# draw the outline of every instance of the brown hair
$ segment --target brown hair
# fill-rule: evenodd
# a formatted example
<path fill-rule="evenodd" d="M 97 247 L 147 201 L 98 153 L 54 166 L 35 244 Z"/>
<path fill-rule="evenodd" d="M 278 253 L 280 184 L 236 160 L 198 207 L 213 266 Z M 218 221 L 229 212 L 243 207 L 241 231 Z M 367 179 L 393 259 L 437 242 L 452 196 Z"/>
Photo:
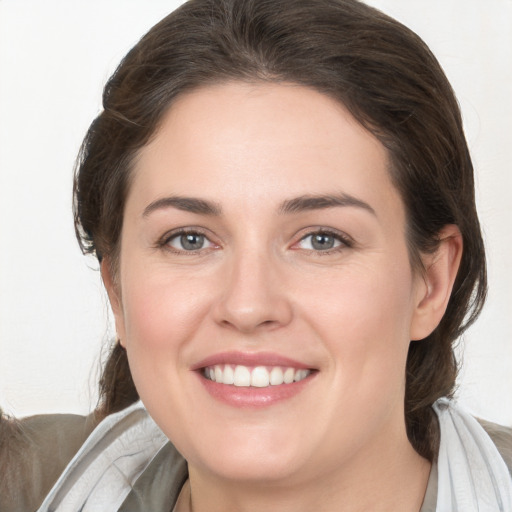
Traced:
<path fill-rule="evenodd" d="M 453 394 L 457 369 L 452 344 L 480 312 L 486 293 L 485 255 L 475 206 L 473 170 L 456 99 L 442 69 L 424 42 L 409 29 L 378 11 L 356 0 L 190 0 L 151 29 L 124 59 L 106 85 L 103 97 L 104 110 L 92 123 L 79 154 L 74 190 L 75 226 L 83 252 L 96 254 L 100 262 L 106 255 L 115 272 L 126 195 L 130 185 L 131 165 L 135 156 L 158 129 L 162 116 L 179 94 L 205 84 L 235 80 L 249 81 L 292 82 L 316 89 L 344 104 L 358 121 L 381 141 L 390 154 L 391 176 L 405 203 L 411 264 L 420 270 L 419 253 L 436 251 L 439 231 L 447 224 L 457 224 L 465 246 L 459 271 L 446 313 L 435 331 L 424 340 L 411 342 L 407 361 L 405 414 L 408 436 L 418 453 L 433 461 L 438 447 L 437 421 L 431 406 L 437 398 Z M 104 415 L 119 410 L 138 398 L 124 351 L 116 344 L 103 372 L 100 387 Z"/>

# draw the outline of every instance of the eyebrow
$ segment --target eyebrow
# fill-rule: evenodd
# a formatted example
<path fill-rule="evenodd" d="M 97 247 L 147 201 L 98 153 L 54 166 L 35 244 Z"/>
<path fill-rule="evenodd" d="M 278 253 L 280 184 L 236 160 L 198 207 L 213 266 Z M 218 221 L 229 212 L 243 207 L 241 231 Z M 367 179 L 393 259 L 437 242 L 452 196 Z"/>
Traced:
<path fill-rule="evenodd" d="M 284 214 L 295 213 L 312 210 L 318 210 L 336 207 L 355 207 L 363 209 L 369 212 L 375 216 L 377 216 L 375 210 L 367 203 L 353 196 L 343 193 L 338 194 L 314 195 L 306 195 L 284 201 L 281 205 L 279 211 Z"/>
<path fill-rule="evenodd" d="M 156 210 L 169 208 L 172 207 L 176 209 L 201 215 L 214 216 L 219 216 L 221 213 L 221 206 L 213 202 L 197 198 L 177 196 L 170 196 L 159 199 L 151 203 L 144 209 L 143 216 L 146 217 Z"/>
<path fill-rule="evenodd" d="M 375 210 L 367 203 L 348 194 L 341 193 L 339 194 L 309 195 L 301 196 L 284 201 L 280 206 L 278 210 L 280 214 L 287 214 L 298 213 L 306 211 L 326 209 L 336 207 L 355 207 L 363 209 L 371 213 L 376 216 Z M 168 196 L 170 197 L 161 198 L 152 202 L 144 209 L 143 216 L 146 217 L 156 210 L 172 208 L 201 215 L 212 216 L 220 216 L 222 213 L 222 207 L 217 203 L 199 198 L 178 196 Z"/>

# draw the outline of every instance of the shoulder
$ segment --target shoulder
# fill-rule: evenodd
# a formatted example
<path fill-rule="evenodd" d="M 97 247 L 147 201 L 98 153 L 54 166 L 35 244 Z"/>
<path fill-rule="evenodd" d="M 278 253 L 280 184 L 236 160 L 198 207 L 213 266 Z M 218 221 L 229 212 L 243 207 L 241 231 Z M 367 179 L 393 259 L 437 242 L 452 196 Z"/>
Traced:
<path fill-rule="evenodd" d="M 41 511 L 64 510 L 118 510 L 120 504 L 128 495 L 144 469 L 161 451 L 169 441 L 145 409 L 142 403 L 138 401 L 125 409 L 107 416 L 99 424 L 83 444 L 73 463 L 61 475 L 59 481 L 44 498 Z M 141 510 L 160 510 L 160 508 L 146 507 Z M 165 451 L 165 460 L 170 453 Z"/>
<path fill-rule="evenodd" d="M 0 415 L 0 510 L 7 511 L 35 510 L 56 481 L 63 470 L 93 429 L 96 423 L 93 416 L 84 416 L 68 414 L 55 414 L 34 416 L 19 420 Z"/>
<path fill-rule="evenodd" d="M 479 422 L 485 430 L 496 446 L 507 466 L 511 475 L 512 475 L 512 428 L 496 424 L 482 419 L 478 419 Z"/>

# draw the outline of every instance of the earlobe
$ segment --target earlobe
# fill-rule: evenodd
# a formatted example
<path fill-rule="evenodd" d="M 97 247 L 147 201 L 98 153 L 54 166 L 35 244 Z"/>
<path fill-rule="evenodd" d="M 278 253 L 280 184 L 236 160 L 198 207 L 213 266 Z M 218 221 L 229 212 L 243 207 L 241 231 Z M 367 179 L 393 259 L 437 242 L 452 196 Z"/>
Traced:
<path fill-rule="evenodd" d="M 117 334 L 119 339 L 119 342 L 124 348 L 125 338 L 124 319 L 119 287 L 113 274 L 112 266 L 110 260 L 103 258 L 100 269 L 103 282 L 109 298 L 109 300 L 114 316 Z"/>
<path fill-rule="evenodd" d="M 424 286 L 420 287 L 416 306 L 411 325 L 410 340 L 419 340 L 428 336 L 439 324 L 446 310 L 462 257 L 463 245 L 461 233 L 456 225 L 446 225 L 439 234 L 440 244 L 435 253 L 424 255 L 423 260 L 425 271 L 423 276 Z"/>

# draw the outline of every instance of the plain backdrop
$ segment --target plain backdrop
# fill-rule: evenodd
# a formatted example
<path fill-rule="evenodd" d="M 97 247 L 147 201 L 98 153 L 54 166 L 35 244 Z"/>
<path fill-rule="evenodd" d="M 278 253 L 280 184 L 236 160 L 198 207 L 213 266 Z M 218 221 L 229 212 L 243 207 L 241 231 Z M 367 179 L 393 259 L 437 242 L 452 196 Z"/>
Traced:
<path fill-rule="evenodd" d="M 88 413 L 95 405 L 100 351 L 113 335 L 109 310 L 94 259 L 82 256 L 74 238 L 71 210 L 72 166 L 84 133 L 101 108 L 101 89 L 121 58 L 147 29 L 182 2 L 174 0 L 0 0 L 0 407 L 17 416 L 50 412 Z M 512 0 L 373 0 L 368 2 L 400 20 L 422 36 L 438 57 L 454 87 L 463 111 L 466 131 L 477 172 L 477 200 L 488 251 L 490 292 L 487 306 L 477 324 L 466 335 L 458 352 L 463 361 L 458 397 L 474 414 L 512 426 L 512 274 L 510 262 L 512 243 L 512 169 Z"/>

